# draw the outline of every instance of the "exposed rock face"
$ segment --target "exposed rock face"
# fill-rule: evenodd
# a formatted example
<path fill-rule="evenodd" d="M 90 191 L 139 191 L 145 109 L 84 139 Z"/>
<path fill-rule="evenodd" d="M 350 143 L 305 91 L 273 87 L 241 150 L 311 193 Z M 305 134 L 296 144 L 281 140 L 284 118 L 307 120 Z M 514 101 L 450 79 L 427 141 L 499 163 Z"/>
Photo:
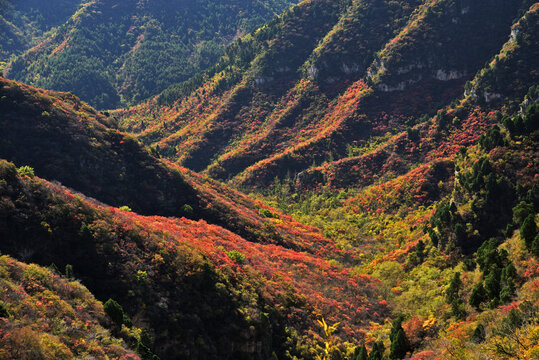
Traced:
<path fill-rule="evenodd" d="M 454 70 L 449 70 L 437 69 L 434 75 L 434 78 L 441 81 L 447 81 L 459 79 L 464 77 L 468 74 L 464 71 Z"/>
<path fill-rule="evenodd" d="M 345 63 L 342 63 L 341 68 L 342 71 L 347 75 L 361 71 L 360 70 L 360 65 L 356 63 L 353 63 L 349 65 Z"/>
<path fill-rule="evenodd" d="M 316 78 L 319 72 L 319 71 L 316 66 L 312 65 L 308 67 L 307 70 L 308 75 L 314 79 Z"/>
<path fill-rule="evenodd" d="M 254 80 L 256 85 L 259 86 L 265 85 L 265 84 L 270 82 L 274 80 L 274 77 L 268 76 L 264 77 L 256 77 Z"/>

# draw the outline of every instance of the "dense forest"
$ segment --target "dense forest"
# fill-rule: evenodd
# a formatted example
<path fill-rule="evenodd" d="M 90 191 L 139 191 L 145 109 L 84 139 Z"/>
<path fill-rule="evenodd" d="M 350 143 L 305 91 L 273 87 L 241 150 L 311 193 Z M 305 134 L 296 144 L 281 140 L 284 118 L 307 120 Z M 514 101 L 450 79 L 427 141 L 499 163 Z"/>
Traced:
<path fill-rule="evenodd" d="M 1 2 L 2 20 L 13 31 L 3 33 L 0 49 L 7 63 L 6 78 L 0 77 L 0 271 L 0 359 L 197 359 L 390 360 L 539 359 L 539 82 L 538 3 L 528 0 L 308 0 L 294 4 L 284 1 L 180 2 L 98 0 L 85 2 L 67 1 L 61 12 L 34 1 Z M 127 105 L 114 110 L 95 110 L 99 108 Z"/>
<path fill-rule="evenodd" d="M 73 92 L 83 100 L 100 109 L 109 108 L 139 102 L 162 91 L 172 84 L 183 81 L 214 64 L 224 52 L 226 46 L 236 38 L 249 32 L 289 6 L 293 1 L 286 0 L 228 1 L 209 1 L 205 0 L 175 1 L 154 0 L 141 2 L 133 0 L 65 1 L 70 6 L 62 6 L 62 0 L 45 7 L 49 11 L 57 7 L 67 12 L 77 2 L 80 6 L 70 13 L 64 24 L 54 24 L 58 17 L 47 16 L 47 12 L 35 7 L 31 10 L 40 14 L 39 24 L 57 26 L 34 47 L 11 59 L 6 70 L 7 76 L 43 88 Z M 36 21 L 20 12 L 12 16 L 33 25 Z M 14 36 L 8 42 L 17 41 L 18 37 Z M 6 46 L 5 51 L 9 51 L 12 47 Z"/>

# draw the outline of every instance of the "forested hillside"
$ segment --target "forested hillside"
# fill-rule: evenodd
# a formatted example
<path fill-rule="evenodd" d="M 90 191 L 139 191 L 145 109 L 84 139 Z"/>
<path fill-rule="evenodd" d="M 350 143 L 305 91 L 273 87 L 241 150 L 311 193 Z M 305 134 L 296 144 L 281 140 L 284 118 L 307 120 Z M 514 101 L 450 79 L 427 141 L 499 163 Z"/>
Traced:
<path fill-rule="evenodd" d="M 281 358 L 285 352 L 310 357 L 319 345 L 320 337 L 308 334 L 321 312 L 332 321 L 345 312 L 348 317 L 342 339 L 354 340 L 359 337 L 370 319 L 379 321 L 388 308 L 378 302 L 377 281 L 342 267 L 337 260 L 349 258 L 349 254 L 321 235 L 318 229 L 306 226 L 266 206 L 220 184 L 167 162 L 157 160 L 131 137 L 108 126 L 113 120 L 85 105 L 70 94 L 40 90 L 11 81 L 2 80 L 0 107 L 5 115 L 0 124 L 4 131 L 0 145 L 1 156 L 23 165 L 18 168 L 7 162 L 2 163 L 1 214 L 2 252 L 43 265 L 54 263 L 61 268 L 73 263 L 74 272 L 102 302 L 112 297 L 123 305 L 134 324 L 149 331 L 152 339 L 143 344 L 164 358 L 174 358 L 188 355 L 192 358 L 218 358 L 221 353 L 233 354 L 234 358 L 268 357 L 274 353 Z M 84 195 L 38 178 L 34 173 L 84 191 Z M 131 209 L 150 215 L 159 214 L 183 218 L 146 217 L 133 213 Z M 115 208 L 85 197 L 86 194 L 119 207 Z M 210 324 L 224 324 L 218 328 Z"/>
<path fill-rule="evenodd" d="M 32 0 L 0 0 L 0 72 L 4 68 L 5 62 L 9 60 L 11 56 L 19 55 L 44 40 L 48 31 L 63 24 L 78 8 L 84 0 L 52 0 L 48 1 Z"/>
<path fill-rule="evenodd" d="M 73 92 L 83 100 L 100 109 L 117 107 L 121 104 L 133 104 L 159 93 L 172 84 L 183 81 L 214 64 L 231 41 L 249 32 L 293 4 L 294 0 L 220 1 L 194 0 L 182 1 L 94 0 L 85 2 L 79 10 L 71 13 L 68 20 L 45 38 L 40 44 L 11 61 L 7 68 L 6 76 L 43 88 Z M 61 8 L 62 13 L 70 8 L 51 4 L 51 8 Z M 38 7 L 34 12 L 43 13 Z M 69 1 L 71 5 L 77 1 Z"/>
<path fill-rule="evenodd" d="M 351 147 L 401 131 L 421 121 L 461 96 L 466 82 L 499 52 L 511 33 L 511 26 L 530 7 L 527 1 L 494 1 L 488 4 L 472 1 L 345 1 L 339 2 L 319 0 L 301 3 L 264 27 L 235 43 L 212 71 L 181 85 L 171 88 L 154 100 L 120 113 L 122 127 L 138 134 L 139 139 L 158 150 L 164 156 L 196 171 L 202 171 L 217 179 L 228 180 L 237 185 L 257 186 L 270 184 L 276 176 L 282 178 L 296 174 L 312 165 L 347 157 Z"/>
<path fill-rule="evenodd" d="M 152 62 L 129 71 L 155 80 L 176 66 L 177 44 L 219 44 L 203 66 L 187 55 L 192 68 L 180 64 L 182 81 L 138 106 L 99 112 L 72 93 L 46 90 L 0 77 L 0 207 L 0 305 L 0 357 L 30 359 L 83 358 L 138 359 L 440 360 L 539 359 L 539 120 L 539 3 L 527 0 L 306 0 L 251 32 L 242 20 L 276 12 L 285 2 L 244 4 L 245 13 L 228 13 L 243 3 L 193 3 L 214 15 L 203 19 L 174 12 L 177 3 L 140 2 L 89 1 L 39 46 L 11 62 L 36 80 L 47 78 L 55 58 L 69 59 L 57 73 L 67 80 L 80 78 L 100 101 L 110 101 L 93 72 L 78 70 L 81 49 L 111 42 L 103 54 L 86 57 L 96 69 L 122 52 L 124 30 L 132 36 L 128 54 L 106 71 L 117 76 L 111 86 L 120 85 L 130 60 L 139 56 Z M 148 88 L 135 80 L 122 90 L 137 102 Z M 180 24 L 179 17 L 188 26 L 169 33 L 165 24 Z M 102 38 L 115 26 L 117 38 Z M 154 73 L 139 71 L 147 65 Z"/>

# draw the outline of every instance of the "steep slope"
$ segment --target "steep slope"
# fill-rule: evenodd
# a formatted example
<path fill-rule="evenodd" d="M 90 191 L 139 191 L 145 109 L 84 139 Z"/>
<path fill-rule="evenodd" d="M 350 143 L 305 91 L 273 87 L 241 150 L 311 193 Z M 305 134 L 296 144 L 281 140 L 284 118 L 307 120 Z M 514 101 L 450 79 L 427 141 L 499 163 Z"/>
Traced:
<path fill-rule="evenodd" d="M 290 248 L 311 252 L 333 251 L 334 245 L 322 237 L 317 230 L 298 223 L 287 217 L 281 217 L 278 226 L 274 225 L 274 219 L 263 216 L 263 206 L 236 192 L 225 188 L 219 184 L 198 178 L 185 169 L 155 158 L 132 137 L 108 126 L 114 123 L 114 119 L 99 113 L 69 93 L 57 93 L 38 89 L 0 78 L 0 108 L 3 114 L 0 123 L 2 134 L 0 141 L 0 156 L 18 164 L 31 166 L 43 177 L 56 181 L 113 206 L 127 206 L 144 215 L 183 216 L 195 219 L 204 219 L 209 222 L 219 224 L 252 241 L 285 245 Z"/>
<path fill-rule="evenodd" d="M 211 65 L 224 53 L 224 47 L 234 39 L 250 31 L 293 4 L 295 0 L 219 1 L 195 0 L 185 2 L 174 2 L 159 0 L 141 2 L 137 0 L 122 1 L 112 0 L 87 1 L 82 8 L 71 16 L 69 20 L 40 44 L 11 62 L 7 70 L 7 76 L 39 87 L 64 91 L 72 91 L 78 96 L 98 108 L 110 108 L 141 101 L 162 91 L 172 84 L 183 81 Z"/>
<path fill-rule="evenodd" d="M 266 202 L 299 220 L 322 228 L 325 235 L 334 240 L 340 248 L 349 249 L 360 264 L 358 271 L 381 279 L 384 297 L 397 319 L 392 324 L 380 324 L 366 339 L 369 349 L 382 342 L 392 355 L 397 343 L 391 334 L 399 322 L 408 342 L 399 358 L 426 359 L 477 359 L 483 356 L 499 359 L 537 357 L 538 349 L 536 340 L 539 303 L 537 261 L 539 242 L 537 228 L 539 205 L 539 137 L 539 103 L 536 34 L 539 4 L 534 4 L 513 26 L 512 35 L 499 52 L 467 85 L 464 96 L 414 127 L 386 139 L 382 138 L 350 148 L 351 156 L 301 173 L 294 179 L 276 180 L 270 188 L 264 190 Z"/>
<path fill-rule="evenodd" d="M 9 60 L 11 56 L 20 54 L 41 42 L 47 32 L 61 25 L 76 11 L 83 1 L 61 0 L 42 1 L 36 0 L 2 0 L 0 3 L 0 64 Z M 4 67 L 0 66 L 0 72 Z"/>
<path fill-rule="evenodd" d="M 348 156 L 349 147 L 416 123 L 423 114 L 432 114 L 462 94 L 465 83 L 490 59 L 498 52 L 510 33 L 510 26 L 521 9 L 528 9 L 523 1 L 495 1 L 490 4 L 468 1 L 357 1 L 336 3 L 319 0 L 302 3 L 231 47 L 227 54 L 213 70 L 189 82 L 171 89 L 149 103 L 119 113 L 122 127 L 137 134 L 138 138 L 166 157 L 196 171 L 204 171 L 214 178 L 231 181 L 234 185 L 251 187 L 270 184 L 276 176 L 282 179 L 316 164 Z"/>
<path fill-rule="evenodd" d="M 490 111 L 517 104 L 526 96 L 526 106 L 537 100 L 532 88 L 539 83 L 539 71 L 533 59 L 539 56 L 539 48 L 533 34 L 538 31 L 537 24 L 539 6 L 535 4 L 513 25 L 510 38 L 493 58 L 471 81 L 466 84 L 464 96 L 459 99 L 451 106 L 440 110 L 435 118 L 395 135 L 387 140 L 373 143 L 374 150 L 366 146 L 362 149 L 357 145 L 349 149 L 351 153 L 361 150 L 362 154 L 345 158 L 316 167 L 299 174 L 297 181 L 297 186 L 304 189 L 325 185 L 338 188 L 368 185 L 375 181 L 374 175 L 381 176 L 388 173 L 401 174 L 408 171 L 410 167 L 419 162 L 427 162 L 444 157 L 454 156 L 462 148 L 476 143 L 482 134 L 498 120 Z"/>
<path fill-rule="evenodd" d="M 115 359 L 140 359 L 133 351 L 129 350 L 123 340 L 113 337 L 104 326 L 109 323 L 103 309 L 103 304 L 96 300 L 84 286 L 74 280 L 62 277 L 50 270 L 34 264 L 27 265 L 7 256 L 1 256 L 0 261 L 0 310 L 0 358 L 8 360 L 15 360 L 36 358 L 43 359 L 78 359 L 92 357 Z"/>
<path fill-rule="evenodd" d="M 45 264 L 54 263 L 61 267 L 72 263 L 74 273 L 101 301 L 111 297 L 121 304 L 135 325 L 146 328 L 155 340 L 145 343 L 162 358 L 220 359 L 224 357 L 242 359 L 300 356 L 304 358 L 314 358 L 318 340 L 312 331 L 317 317 L 322 316 L 332 319 L 347 317 L 338 336 L 344 340 L 356 341 L 364 336 L 364 328 L 371 321 L 380 322 L 386 313 L 386 306 L 378 303 L 377 282 L 368 276 L 356 275 L 317 256 L 270 244 L 255 244 L 217 226 L 181 218 L 146 217 L 127 211 L 105 206 L 67 189 L 32 176 L 26 168 L 19 168 L 20 176 L 13 164 L 3 161 L 0 165 L 0 233 L 3 239 L 0 250 L 24 260 Z"/>

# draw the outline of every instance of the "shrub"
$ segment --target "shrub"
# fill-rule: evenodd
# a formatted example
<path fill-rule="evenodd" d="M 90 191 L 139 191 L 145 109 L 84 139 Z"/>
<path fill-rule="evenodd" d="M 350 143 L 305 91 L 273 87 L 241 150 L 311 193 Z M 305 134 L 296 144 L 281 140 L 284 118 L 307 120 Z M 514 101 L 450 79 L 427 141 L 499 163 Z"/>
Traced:
<path fill-rule="evenodd" d="M 258 214 L 262 217 L 267 218 L 271 218 L 275 217 L 275 214 L 270 211 L 270 210 L 265 208 L 261 208 L 260 210 L 259 208 Z"/>
<path fill-rule="evenodd" d="M 226 255 L 233 261 L 238 264 L 243 264 L 245 261 L 245 255 L 240 252 L 236 250 L 234 250 L 226 252 Z"/>
<path fill-rule="evenodd" d="M 184 204 L 181 209 L 182 212 L 186 215 L 192 215 L 194 211 L 192 207 L 193 206 L 187 205 L 189 204 Z"/>
<path fill-rule="evenodd" d="M 25 176 L 33 178 L 35 175 L 34 170 L 32 167 L 28 166 L 23 166 L 17 169 L 18 173 L 18 174 L 22 176 Z"/>

